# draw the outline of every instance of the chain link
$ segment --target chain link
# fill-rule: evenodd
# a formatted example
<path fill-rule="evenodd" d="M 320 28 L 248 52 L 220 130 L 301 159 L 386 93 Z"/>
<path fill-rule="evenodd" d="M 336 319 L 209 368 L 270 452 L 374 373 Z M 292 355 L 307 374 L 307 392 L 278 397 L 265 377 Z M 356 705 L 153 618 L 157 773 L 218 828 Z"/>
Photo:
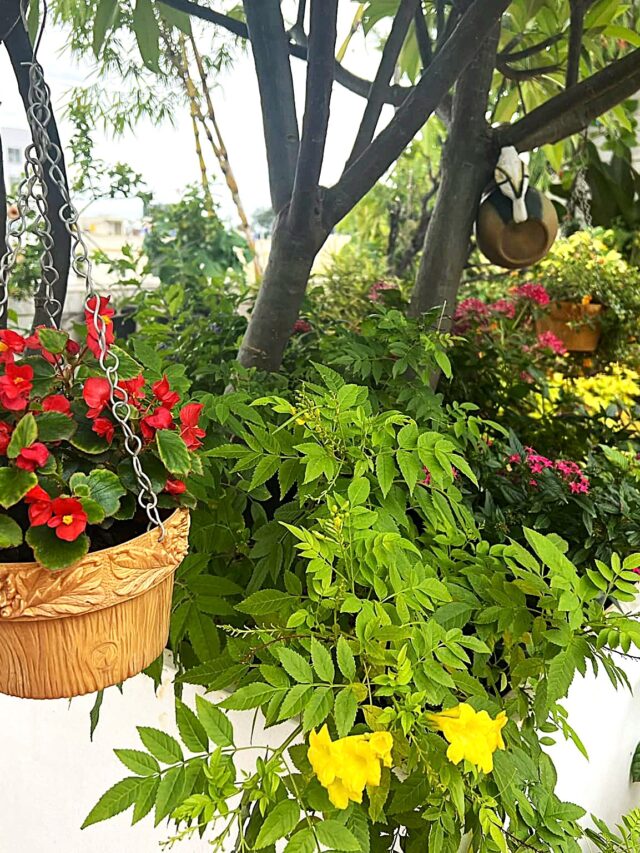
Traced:
<path fill-rule="evenodd" d="M 19 217 L 11 222 L 7 234 L 7 252 L 0 260 L 0 313 L 7 308 L 10 276 L 16 264 L 24 236 L 29 229 L 28 214 L 34 207 L 36 216 L 33 230 L 41 243 L 42 302 L 52 326 L 57 328 L 62 306 L 55 296 L 55 286 L 59 278 L 53 259 L 53 239 L 45 172 L 59 191 L 63 200 L 59 216 L 71 239 L 71 267 L 80 280 L 85 282 L 85 307 L 92 319 L 99 347 L 98 361 L 109 383 L 111 410 L 123 433 L 125 448 L 130 457 L 139 488 L 138 503 L 145 511 L 151 523 L 160 529 L 160 540 L 164 535 L 164 526 L 158 512 L 158 498 L 140 460 L 142 441 L 133 431 L 130 423 L 131 409 L 127 392 L 119 383 L 118 373 L 120 366 L 118 355 L 107 346 L 106 321 L 100 314 L 100 297 L 93 284 L 92 267 L 87 247 L 78 225 L 78 213 L 71 200 L 66 180 L 61 168 L 62 154 L 60 146 L 49 138 L 48 129 L 51 118 L 51 94 L 43 74 L 43 69 L 35 57 L 29 66 L 28 116 L 33 141 L 25 151 L 25 177 L 19 187 L 17 203 Z"/>

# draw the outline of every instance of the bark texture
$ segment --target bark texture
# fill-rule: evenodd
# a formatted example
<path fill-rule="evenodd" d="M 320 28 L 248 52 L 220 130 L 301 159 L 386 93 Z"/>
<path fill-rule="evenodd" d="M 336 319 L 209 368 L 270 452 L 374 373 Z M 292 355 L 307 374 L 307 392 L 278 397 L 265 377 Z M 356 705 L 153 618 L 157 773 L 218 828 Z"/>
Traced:
<path fill-rule="evenodd" d="M 448 328 L 455 304 L 457 292 L 469 252 L 471 234 L 483 190 L 491 178 L 497 153 L 486 119 L 487 103 L 495 61 L 499 34 L 496 28 L 490 35 L 481 51 L 460 78 L 454 95 L 452 121 L 441 164 L 441 182 L 435 207 L 429 223 L 410 307 L 410 314 L 417 316 L 436 306 L 444 306 L 444 325 Z"/>

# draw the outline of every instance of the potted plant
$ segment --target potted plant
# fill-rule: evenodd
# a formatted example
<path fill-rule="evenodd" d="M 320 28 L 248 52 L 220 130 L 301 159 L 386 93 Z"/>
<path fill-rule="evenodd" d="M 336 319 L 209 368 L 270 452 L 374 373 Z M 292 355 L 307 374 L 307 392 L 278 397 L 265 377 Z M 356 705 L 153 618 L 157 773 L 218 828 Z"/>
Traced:
<path fill-rule="evenodd" d="M 185 481 L 190 471 L 202 471 L 197 453 L 205 433 L 198 424 L 203 404 L 182 401 L 165 375 L 151 382 L 134 360 L 113 346 L 112 308 L 108 298 L 92 296 L 86 304 L 86 339 L 80 344 L 63 331 L 41 327 L 28 338 L 8 329 L 0 333 L 0 692 L 35 698 L 52 698 L 96 691 L 141 671 L 160 654 L 167 640 L 173 574 L 187 551 L 190 498 Z M 103 368 L 107 347 L 118 358 L 120 378 L 114 388 Z M 102 342 L 96 332 L 95 314 L 106 331 Z M 149 517 L 160 525 L 148 530 Z"/>
<path fill-rule="evenodd" d="M 568 350 L 576 352 L 595 352 L 604 333 L 607 351 L 618 352 L 635 333 L 634 327 L 640 308 L 640 272 L 628 264 L 617 251 L 610 249 L 604 241 L 605 233 L 600 229 L 591 231 L 579 231 L 557 242 L 547 257 L 533 269 L 537 281 L 544 285 L 552 300 L 548 310 L 538 320 L 539 332 L 551 331 L 563 341 Z"/>

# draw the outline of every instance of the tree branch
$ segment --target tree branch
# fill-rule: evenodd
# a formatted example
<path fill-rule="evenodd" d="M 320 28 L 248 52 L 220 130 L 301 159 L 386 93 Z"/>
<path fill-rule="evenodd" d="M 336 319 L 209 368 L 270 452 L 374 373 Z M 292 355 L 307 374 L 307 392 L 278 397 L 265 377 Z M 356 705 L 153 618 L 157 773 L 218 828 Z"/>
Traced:
<path fill-rule="evenodd" d="M 337 184 L 327 192 L 326 201 L 327 213 L 336 224 L 357 203 L 384 173 L 418 132 L 481 47 L 484 41 L 509 4 L 509 0 L 474 0 L 411 94 L 396 112 L 395 116 L 357 160 L 347 169 Z"/>
<path fill-rule="evenodd" d="M 273 209 L 277 213 L 290 201 L 293 185 L 299 146 L 299 135 L 287 36 L 281 11 L 279 0 L 243 0 L 260 93 L 268 166 L 271 197 Z"/>
<path fill-rule="evenodd" d="M 307 223 L 314 210 L 324 155 L 329 118 L 334 69 L 334 57 L 337 32 L 337 18 L 338 0 L 311 0 L 309 40 L 305 108 L 303 126 L 289 218 L 292 228 L 303 222 Z"/>
<path fill-rule="evenodd" d="M 500 147 L 514 145 L 521 151 L 556 142 L 585 129 L 592 121 L 624 100 L 634 95 L 640 88 L 640 47 L 623 58 L 612 63 L 607 67 L 551 99 L 514 124 L 495 130 L 495 136 Z"/>
<path fill-rule="evenodd" d="M 66 297 L 70 265 L 71 245 L 71 238 L 61 218 L 61 211 L 66 203 L 60 187 L 53 179 L 46 164 L 43 168 L 51 228 L 53 266 L 57 274 L 57 279 L 53 284 L 53 295 L 63 309 Z M 28 118 L 29 72 L 29 64 L 33 62 L 33 49 L 27 32 L 21 19 L 6 36 L 4 41 L 17 82 L 20 95 Z M 43 279 L 35 296 L 35 306 L 34 325 L 50 325 L 51 321 L 46 308 L 46 283 Z M 53 112 L 46 128 L 51 143 L 62 149 L 60 138 L 55 118 Z M 64 156 L 62 153 L 58 163 L 67 194 L 68 190 Z M 14 7 L 18 9 L 17 2 Z"/>
<path fill-rule="evenodd" d="M 527 48 L 522 49 L 518 51 L 509 51 L 505 50 L 498 55 L 500 60 L 510 63 L 520 60 L 528 58 L 546 49 L 563 40 L 565 33 L 558 33 L 550 37 Z"/>
<path fill-rule="evenodd" d="M 566 76 L 566 89 L 576 85 L 579 79 L 580 60 L 584 30 L 584 20 L 586 8 L 583 0 L 570 0 L 571 15 L 570 18 L 570 26 L 569 43 Z"/>
<path fill-rule="evenodd" d="M 222 27 L 240 38 L 249 39 L 247 24 L 217 12 L 190 0 L 161 0 L 165 5 L 200 19 Z M 367 97 L 371 86 L 371 82 L 354 74 L 343 67 L 340 63 L 336 62 L 334 75 L 335 81 L 350 91 L 362 97 Z M 302 42 L 302 35 L 296 28 L 290 34 L 295 38 L 295 43 L 288 43 L 289 54 L 294 57 L 304 61 L 308 60 L 306 42 Z M 397 106 L 401 103 L 412 90 L 412 87 L 396 85 L 390 87 L 385 94 L 385 102 Z"/>
<path fill-rule="evenodd" d="M 7 216 L 7 198 L 6 194 L 4 170 L 2 141 L 0 137 L 0 258 L 6 254 L 7 249 L 6 238 Z M 7 304 L 0 311 L 0 329 L 5 329 L 7 326 Z"/>
<path fill-rule="evenodd" d="M 498 61 L 497 65 L 497 69 L 506 78 L 514 81 L 523 82 L 540 76 L 558 71 L 561 66 L 557 64 L 550 64 L 527 69 L 518 69 L 514 68 L 502 61 Z"/>
<path fill-rule="evenodd" d="M 425 70 L 431 64 L 433 53 L 433 48 L 430 35 L 428 31 L 426 21 L 420 4 L 417 6 L 414 17 L 414 25 L 418 47 L 422 65 Z"/>
<path fill-rule="evenodd" d="M 418 7 L 419 0 L 401 0 L 398 10 L 393 20 L 390 33 L 384 45 L 381 58 L 375 78 L 372 84 L 365 109 L 348 162 L 348 166 L 355 160 L 372 140 L 384 105 L 384 95 L 394 71 L 410 24 Z"/>

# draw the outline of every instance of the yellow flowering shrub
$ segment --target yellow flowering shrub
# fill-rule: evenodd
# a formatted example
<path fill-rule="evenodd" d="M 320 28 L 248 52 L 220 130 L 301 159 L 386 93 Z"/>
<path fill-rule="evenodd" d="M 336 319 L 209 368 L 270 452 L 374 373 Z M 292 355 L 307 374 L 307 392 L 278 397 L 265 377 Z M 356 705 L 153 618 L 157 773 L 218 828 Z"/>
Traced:
<path fill-rule="evenodd" d="M 331 803 L 338 809 L 346 809 L 351 801 L 361 804 L 365 787 L 379 787 L 381 779 L 381 766 L 392 767 L 391 753 L 393 742 L 391 734 L 387 732 L 377 732 L 370 734 L 351 736 L 332 741 L 325 724 L 318 733 L 311 731 L 309 738 L 308 759 L 320 783 L 327 789 Z"/>
<path fill-rule="evenodd" d="M 434 726 L 441 731 L 450 745 L 447 751 L 447 756 L 452 763 L 457 764 L 464 759 L 475 765 L 485 773 L 490 773 L 493 769 L 493 754 L 498 749 L 504 750 L 505 746 L 502 736 L 502 730 L 508 721 L 505 712 L 500 712 L 493 720 L 485 710 L 478 712 L 468 703 L 461 703 L 454 708 L 430 715 L 429 718 Z"/>

